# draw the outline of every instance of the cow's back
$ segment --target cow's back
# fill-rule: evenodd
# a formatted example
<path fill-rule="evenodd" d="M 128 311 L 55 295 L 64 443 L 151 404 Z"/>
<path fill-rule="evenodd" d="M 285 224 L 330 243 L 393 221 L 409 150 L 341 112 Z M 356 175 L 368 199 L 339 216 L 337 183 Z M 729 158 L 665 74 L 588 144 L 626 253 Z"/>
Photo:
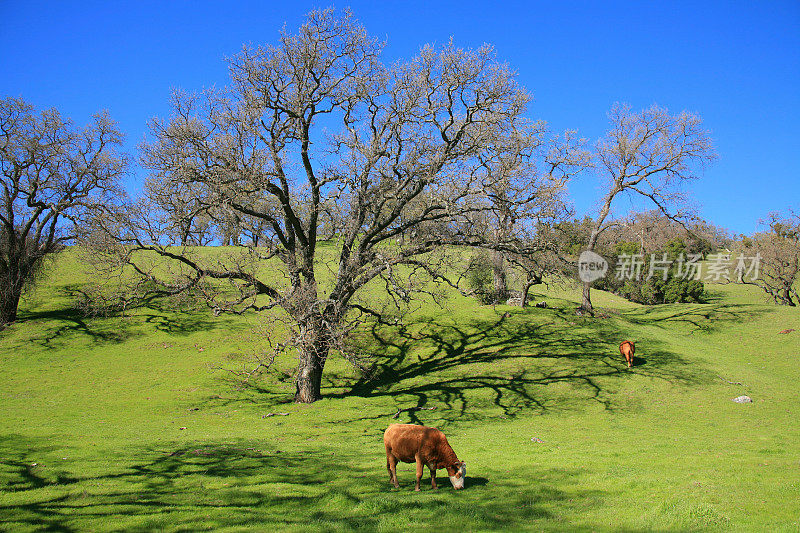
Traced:
<path fill-rule="evenodd" d="M 384 433 L 384 442 L 387 453 L 391 453 L 401 461 L 406 462 L 414 462 L 416 454 L 425 446 L 432 446 L 437 449 L 439 443 L 443 440 L 444 436 L 438 429 L 412 424 L 391 424 Z"/>
<path fill-rule="evenodd" d="M 635 352 L 635 346 L 633 342 L 625 340 L 621 343 L 619 347 L 620 353 L 623 355 L 633 355 Z"/>

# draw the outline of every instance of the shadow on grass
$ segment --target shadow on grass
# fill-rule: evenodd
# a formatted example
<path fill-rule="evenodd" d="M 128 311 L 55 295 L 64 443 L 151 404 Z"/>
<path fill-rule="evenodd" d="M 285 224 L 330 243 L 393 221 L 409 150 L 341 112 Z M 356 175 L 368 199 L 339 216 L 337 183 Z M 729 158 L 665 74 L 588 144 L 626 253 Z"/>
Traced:
<path fill-rule="evenodd" d="M 632 369 L 627 368 L 618 350 L 618 342 L 631 336 L 627 326 L 689 327 L 691 331 L 708 332 L 726 322 L 747 320 L 759 312 L 751 306 L 713 305 L 659 307 L 617 314 L 613 319 L 579 318 L 565 310 L 528 310 L 500 315 L 497 319 L 454 324 L 431 322 L 420 328 L 373 326 L 368 335 L 359 340 L 361 350 L 381 353 L 373 375 L 356 380 L 348 390 L 332 392 L 327 397 L 359 396 L 364 398 L 391 397 L 402 403 L 402 407 L 440 407 L 434 417 L 448 421 L 481 418 L 486 407 L 498 407 L 504 417 L 580 408 L 593 401 L 609 412 L 621 408 L 626 400 L 615 393 L 633 374 L 680 385 L 692 385 L 711 381 L 715 376 L 690 357 L 671 351 L 663 342 L 644 337 L 636 339 L 638 356 Z M 419 416 L 430 411 L 409 411 L 408 416 L 412 423 L 423 423 Z M 328 375 L 332 387 L 345 378 Z"/>
<path fill-rule="evenodd" d="M 709 304 L 672 304 L 661 306 L 645 306 L 624 313 L 625 318 L 630 324 L 655 326 L 664 329 L 677 327 L 683 329 L 682 333 L 693 334 L 699 332 L 709 333 L 719 329 L 724 325 L 743 322 L 747 320 L 756 318 L 765 312 L 764 306 L 741 304 L 711 303 Z"/>
<path fill-rule="evenodd" d="M 59 309 L 48 311 L 22 313 L 18 322 L 33 323 L 41 324 L 42 334 L 32 338 L 31 341 L 45 348 L 55 348 L 62 341 L 76 337 L 83 337 L 94 343 L 102 344 L 109 343 L 121 343 L 133 336 L 132 332 L 125 329 L 116 328 L 112 330 L 98 327 L 93 319 L 84 317 L 80 311 L 73 309 Z"/>
<path fill-rule="evenodd" d="M 510 479 L 489 482 L 485 477 L 468 478 L 468 488 L 457 492 L 447 485 L 435 492 L 427 487 L 420 493 L 414 493 L 412 470 L 404 471 L 399 492 L 390 487 L 382 456 L 366 461 L 362 455 L 343 456 L 320 450 L 303 453 L 281 451 L 263 443 L 201 444 L 173 449 L 131 451 L 102 463 L 102 473 L 76 474 L 64 472 L 46 448 L 36 448 L 20 437 L 0 438 L 0 489 L 6 494 L 0 507 L 0 516 L 9 528 L 33 527 L 51 531 L 95 530 L 100 529 L 151 530 L 157 529 L 190 530 L 244 527 L 308 530 L 401 528 L 408 523 L 435 523 L 444 528 L 491 529 L 530 526 L 533 520 L 553 518 L 553 512 L 563 517 L 597 503 L 603 495 L 597 491 L 574 489 L 569 480 L 574 473 L 556 469 L 539 470 L 533 467 Z"/>
<path fill-rule="evenodd" d="M 45 348 L 57 348 L 61 343 L 70 342 L 81 337 L 95 344 L 112 344 L 121 343 L 135 336 L 144 335 L 136 329 L 142 322 L 157 331 L 177 335 L 185 335 L 198 331 L 208 330 L 218 326 L 220 322 L 212 320 L 207 309 L 181 310 L 155 299 L 150 299 L 145 306 L 128 311 L 127 316 L 119 312 L 115 312 L 106 317 L 90 317 L 74 306 L 42 311 L 20 311 L 18 323 L 35 324 L 42 332 L 29 340 Z M 80 290 L 72 286 L 65 286 L 60 290 L 65 297 L 74 299 Z"/>
<path fill-rule="evenodd" d="M 725 297 L 724 291 L 711 289 L 707 283 L 703 298 L 706 303 L 718 303 L 723 301 Z"/>

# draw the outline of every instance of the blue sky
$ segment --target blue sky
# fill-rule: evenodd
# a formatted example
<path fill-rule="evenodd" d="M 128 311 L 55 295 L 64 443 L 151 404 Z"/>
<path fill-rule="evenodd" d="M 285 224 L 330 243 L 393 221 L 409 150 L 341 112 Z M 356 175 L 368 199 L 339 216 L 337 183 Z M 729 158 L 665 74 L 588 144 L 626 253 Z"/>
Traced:
<path fill-rule="evenodd" d="M 535 95 L 529 116 L 547 120 L 554 130 L 576 129 L 591 140 L 601 136 L 607 125 L 606 113 L 614 102 L 628 102 L 638 109 L 656 103 L 676 112 L 685 109 L 699 113 L 715 139 L 719 159 L 690 190 L 703 217 L 734 232 L 752 233 L 771 210 L 800 209 L 800 3 L 796 0 L 751 2 L 463 2 L 350 2 L 334 4 L 338 7 L 350 6 L 371 34 L 387 39 L 386 60 L 412 57 L 425 42 L 444 42 L 452 35 L 459 46 L 473 47 L 492 42 L 499 57 L 517 69 L 521 83 Z M 197 91 L 205 86 L 227 84 L 227 70 L 223 58 L 236 53 L 244 43 L 274 43 L 283 24 L 293 32 L 310 9 L 331 5 L 318 2 L 147 1 L 51 2 L 0 0 L 0 95 L 20 96 L 40 107 L 55 107 L 81 124 L 99 109 L 108 109 L 127 134 L 130 153 L 144 137 L 148 118 L 168 115 L 168 96 L 173 86 Z M 579 215 L 591 209 L 599 193 L 599 186 L 589 177 L 574 182 L 569 189 Z M 127 185 L 135 193 L 143 176 L 139 170 Z"/>

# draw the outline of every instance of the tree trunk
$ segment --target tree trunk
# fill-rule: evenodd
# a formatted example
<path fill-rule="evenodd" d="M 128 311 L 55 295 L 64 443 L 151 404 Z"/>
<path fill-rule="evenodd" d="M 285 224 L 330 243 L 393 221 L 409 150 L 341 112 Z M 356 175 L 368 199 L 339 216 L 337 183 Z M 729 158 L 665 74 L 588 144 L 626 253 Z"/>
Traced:
<path fill-rule="evenodd" d="M 590 291 L 591 283 L 585 281 L 583 285 L 582 298 L 582 303 L 580 307 L 581 311 L 587 312 L 593 315 L 593 309 L 590 296 Z"/>
<path fill-rule="evenodd" d="M 618 184 L 617 186 L 610 190 L 606 197 L 603 205 L 595 221 L 595 224 L 585 250 L 594 252 L 596 246 L 600 235 L 607 227 L 603 227 L 603 223 L 610 212 L 610 208 L 614 198 L 618 193 L 622 191 L 622 187 Z M 579 309 L 594 316 L 590 295 L 590 290 L 591 284 L 588 282 L 584 282 L 582 298 L 582 303 Z"/>
<path fill-rule="evenodd" d="M 591 282 L 583 282 L 582 298 L 582 302 L 579 309 L 584 312 L 594 316 L 594 313 L 590 295 Z M 594 252 L 599 235 L 599 225 L 592 233 L 590 240 L 586 249 L 587 251 Z M 607 203 L 606 207 L 608 207 Z"/>
<path fill-rule="evenodd" d="M 541 284 L 543 276 L 532 275 L 527 278 L 522 290 L 520 307 L 525 308 L 528 304 L 528 300 L 530 288 L 534 285 Z"/>
<path fill-rule="evenodd" d="M 525 283 L 521 292 L 521 298 L 520 307 L 524 309 L 527 305 L 529 290 L 533 284 L 530 280 Z"/>
<path fill-rule="evenodd" d="M 0 287 L 0 315 L 0 326 L 10 323 L 15 321 L 17 317 L 18 307 L 21 296 L 20 292 L 13 289 L 13 287 Z"/>
<path fill-rule="evenodd" d="M 492 251 L 492 262 L 494 282 L 494 298 L 497 303 L 505 303 L 508 297 L 507 277 L 506 275 L 504 258 L 501 252 L 497 251 Z"/>
<path fill-rule="evenodd" d="M 191 231 L 191 223 L 185 225 L 184 226 L 181 231 L 180 240 L 181 246 L 186 246 L 189 240 L 190 235 Z"/>
<path fill-rule="evenodd" d="M 312 324 L 301 325 L 300 361 L 298 367 L 296 383 L 295 403 L 312 403 L 321 399 L 321 383 L 324 367 L 331 345 L 330 331 L 324 326 L 321 317 L 315 317 Z"/>
<path fill-rule="evenodd" d="M 796 306 L 794 301 L 793 301 L 791 292 L 789 288 L 784 288 L 783 291 L 783 295 L 782 299 L 785 304 L 789 306 L 795 307 Z"/>
<path fill-rule="evenodd" d="M 26 283 L 35 273 L 41 257 L 45 254 L 33 246 L 26 247 L 22 245 L 8 250 L 8 245 L 6 241 L 4 250 L 6 258 L 4 264 L 0 266 L 0 326 L 13 322 L 17 319 L 19 303 Z"/>
<path fill-rule="evenodd" d="M 325 361 L 316 356 L 315 354 L 303 353 L 301 357 L 296 380 L 296 384 L 295 403 L 313 403 L 322 398 L 321 393 L 321 382 Z"/>

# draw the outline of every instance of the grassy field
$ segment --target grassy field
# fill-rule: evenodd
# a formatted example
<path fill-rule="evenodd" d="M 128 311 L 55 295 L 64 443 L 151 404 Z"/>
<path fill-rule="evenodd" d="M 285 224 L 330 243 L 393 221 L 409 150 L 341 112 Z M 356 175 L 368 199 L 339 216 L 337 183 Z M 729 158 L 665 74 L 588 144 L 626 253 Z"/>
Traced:
<path fill-rule="evenodd" d="M 0 530 L 265 530 L 328 531 L 356 529 L 396 531 L 427 527 L 437 530 L 639 531 L 736 530 L 800 531 L 800 310 L 771 305 L 749 287 L 712 285 L 710 303 L 643 307 L 597 292 L 594 302 L 606 310 L 604 318 L 586 319 L 574 315 L 577 292 L 560 288 L 536 296 L 550 303 L 549 309 L 491 308 L 454 295 L 445 309 L 427 305 L 415 313 L 407 328 L 375 328 L 360 332 L 357 341 L 380 362 L 376 379 L 364 381 L 340 359 L 328 361 L 323 400 L 313 405 L 294 405 L 292 380 L 285 373 L 247 384 L 215 366 L 234 368 L 264 343 L 262 324 L 256 316 L 214 318 L 208 310 L 138 309 L 121 318 L 85 318 L 73 309 L 74 292 L 87 277 L 71 251 L 59 261 L 46 282 L 24 301 L 20 321 L 0 333 Z M 442 428 L 459 457 L 468 463 L 467 488 L 456 493 L 440 470 L 440 490 L 432 491 L 426 474 L 421 493 L 413 493 L 414 465 L 398 466 L 399 492 L 389 485 L 382 442 L 383 429 L 395 421 L 420 423 Z M 636 341 L 637 366 L 627 370 L 616 348 L 624 338 Z M 435 407 L 392 419 L 399 407 Z M 755 402 L 741 405 L 730 400 L 745 393 Z M 289 371 L 294 363 L 289 357 L 281 368 Z"/>

